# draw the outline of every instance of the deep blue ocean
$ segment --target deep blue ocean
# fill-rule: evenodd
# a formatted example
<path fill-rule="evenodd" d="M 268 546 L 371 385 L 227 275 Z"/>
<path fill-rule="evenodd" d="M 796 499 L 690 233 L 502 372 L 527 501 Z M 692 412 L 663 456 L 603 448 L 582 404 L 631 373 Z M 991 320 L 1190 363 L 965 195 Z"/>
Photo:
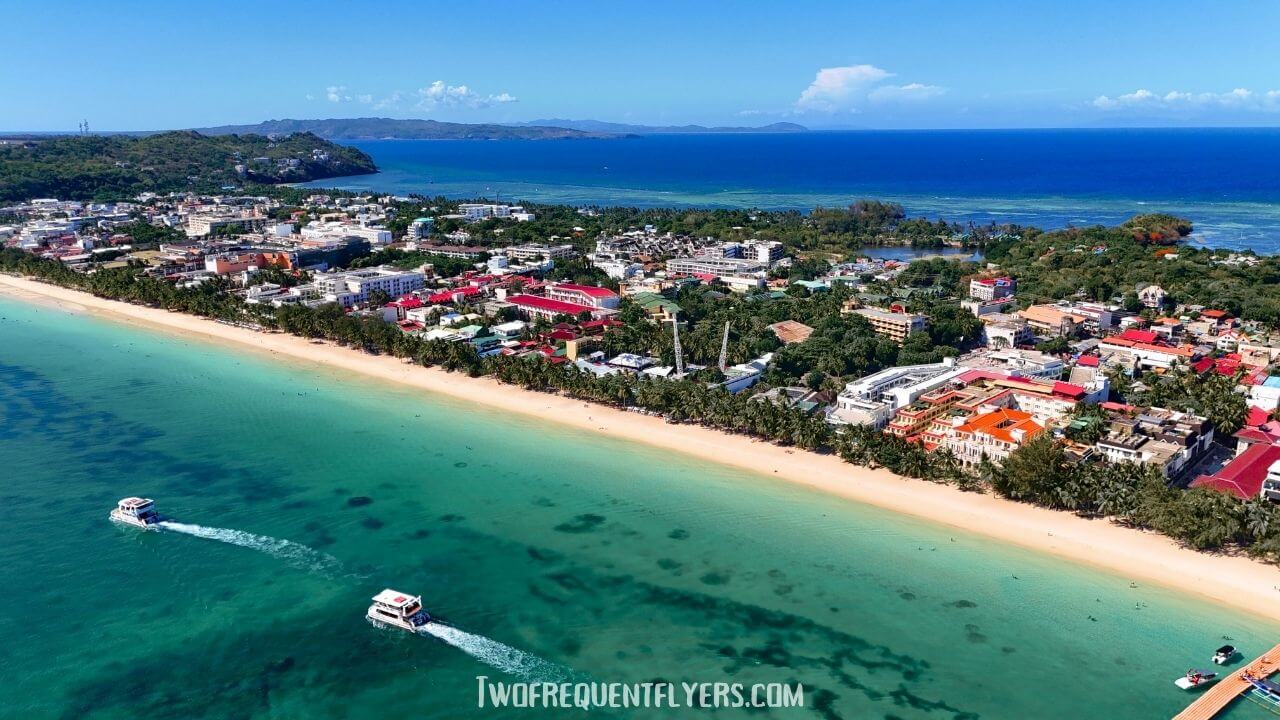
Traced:
<path fill-rule="evenodd" d="M 876 131 L 757 134 L 650 135 L 624 139 L 547 141 L 353 141 L 348 143 L 369 153 L 383 171 L 375 175 L 317 181 L 311 185 L 434 195 L 594 205 L 746 207 L 809 209 L 816 206 L 841 206 L 861 197 L 900 201 L 910 213 L 963 222 L 1011 222 L 1048 228 L 1119 221 L 1138 212 L 1167 211 L 1191 218 L 1197 227 L 1193 242 L 1272 253 L 1280 251 L 1280 128 L 1258 129 L 1124 129 L 978 131 Z"/>

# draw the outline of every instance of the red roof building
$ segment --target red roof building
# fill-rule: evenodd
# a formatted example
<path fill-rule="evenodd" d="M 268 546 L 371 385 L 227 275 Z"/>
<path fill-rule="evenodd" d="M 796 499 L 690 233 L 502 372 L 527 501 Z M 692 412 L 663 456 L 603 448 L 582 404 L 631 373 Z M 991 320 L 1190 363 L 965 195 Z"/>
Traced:
<path fill-rule="evenodd" d="M 1245 425 L 1249 427 L 1260 427 L 1267 424 L 1270 419 L 1270 413 L 1262 408 L 1255 406 L 1250 406 L 1245 421 Z"/>
<path fill-rule="evenodd" d="M 1250 446 L 1214 475 L 1202 475 L 1190 483 L 1190 488 L 1205 488 L 1229 493 L 1242 500 L 1249 500 L 1260 496 L 1263 483 L 1271 466 L 1280 460 L 1280 445 L 1258 443 Z"/>
<path fill-rule="evenodd" d="M 444 304 L 460 302 L 483 294 L 482 288 L 469 286 L 465 287 L 444 290 L 430 295 L 427 297 L 428 302 L 436 304 Z"/>
<path fill-rule="evenodd" d="M 620 299 L 617 294 L 607 288 L 566 283 L 554 283 L 547 286 L 545 292 L 547 297 L 554 300 L 599 308 L 614 309 L 618 307 Z"/>
<path fill-rule="evenodd" d="M 507 301 L 528 317 L 551 320 L 560 315 L 576 316 L 583 312 L 591 313 L 592 318 L 597 319 L 613 314 L 613 310 L 557 300 L 552 298 L 525 294 L 519 294 L 508 297 Z"/>
<path fill-rule="evenodd" d="M 1158 342 L 1159 338 L 1155 332 L 1130 328 L 1121 333 L 1117 337 L 1135 343 L 1145 343 L 1149 344 Z"/>

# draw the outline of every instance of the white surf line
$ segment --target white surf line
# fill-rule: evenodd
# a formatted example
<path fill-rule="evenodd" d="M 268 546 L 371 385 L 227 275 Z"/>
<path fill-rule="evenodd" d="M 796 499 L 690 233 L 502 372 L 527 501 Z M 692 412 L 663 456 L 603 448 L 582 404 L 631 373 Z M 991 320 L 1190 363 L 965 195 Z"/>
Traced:
<path fill-rule="evenodd" d="M 256 550 L 283 560 L 293 567 L 324 573 L 332 573 L 341 569 L 341 562 L 335 557 L 289 540 L 259 535 L 233 529 L 212 527 L 168 521 L 162 521 L 157 524 L 166 530 L 231 544 Z"/>
<path fill-rule="evenodd" d="M 452 626 L 431 622 L 420 630 L 419 634 L 429 634 L 465 652 L 478 660 L 503 671 L 531 681 L 548 682 L 562 682 L 570 680 L 574 674 L 566 668 L 486 637 L 467 632 Z"/>

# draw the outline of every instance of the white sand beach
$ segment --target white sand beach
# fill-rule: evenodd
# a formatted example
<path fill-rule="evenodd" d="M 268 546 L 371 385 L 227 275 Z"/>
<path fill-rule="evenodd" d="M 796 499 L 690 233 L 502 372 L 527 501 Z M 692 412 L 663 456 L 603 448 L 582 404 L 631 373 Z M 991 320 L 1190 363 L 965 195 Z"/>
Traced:
<path fill-rule="evenodd" d="M 1123 527 L 1106 520 L 1093 520 L 921 481 L 845 463 L 838 459 L 693 426 L 668 424 L 661 419 L 505 385 L 488 378 L 475 379 L 441 370 L 424 368 L 394 358 L 374 356 L 281 333 L 262 333 L 174 312 L 127 304 L 14 276 L 0 275 L 0 294 L 29 302 L 53 303 L 64 309 L 186 334 L 209 341 L 257 349 L 284 360 L 315 363 L 517 413 L 534 415 L 585 430 L 654 446 L 828 492 L 834 497 L 866 503 L 1108 570 L 1140 583 L 1155 583 L 1271 619 L 1280 620 L 1280 568 L 1243 557 L 1202 553 L 1181 547 L 1164 536 Z"/>

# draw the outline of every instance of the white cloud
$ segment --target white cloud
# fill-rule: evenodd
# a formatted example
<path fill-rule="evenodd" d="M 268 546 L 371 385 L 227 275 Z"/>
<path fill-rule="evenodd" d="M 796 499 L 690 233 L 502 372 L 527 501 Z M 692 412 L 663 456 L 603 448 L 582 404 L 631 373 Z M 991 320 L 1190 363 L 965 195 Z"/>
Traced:
<path fill-rule="evenodd" d="M 481 95 L 465 85 L 451 85 L 443 81 L 437 80 L 429 85 L 409 93 L 396 90 L 381 98 L 369 93 L 351 94 L 344 85 L 332 85 L 325 88 L 324 96 L 329 102 L 338 103 L 356 102 L 380 110 L 393 110 L 404 109 L 407 104 L 410 109 L 425 110 L 449 107 L 478 109 L 496 105 L 517 102 L 518 98 L 506 92 Z M 308 94 L 307 99 L 314 99 L 313 95 Z"/>
<path fill-rule="evenodd" d="M 795 104 L 796 113 L 821 112 L 829 113 L 842 112 L 857 113 L 868 104 L 881 105 L 908 102 L 918 102 L 937 97 L 946 91 L 942 86 L 913 82 L 900 85 L 889 84 L 884 82 L 896 74 L 870 64 L 855 65 L 820 69 L 811 83 L 801 93 Z"/>
<path fill-rule="evenodd" d="M 1227 109 L 1260 112 L 1280 111 L 1280 89 L 1260 93 L 1244 88 L 1237 88 L 1226 92 L 1202 92 L 1196 93 L 1174 90 L 1161 94 L 1144 89 L 1140 89 L 1114 97 L 1100 95 L 1090 102 L 1093 107 L 1106 111 L 1140 110 L 1181 112 L 1223 110 Z"/>
<path fill-rule="evenodd" d="M 899 86 L 891 85 L 884 85 L 876 88 L 869 92 L 867 97 L 872 103 L 910 102 L 926 100 L 940 95 L 945 92 L 945 88 L 935 85 L 930 85 L 914 82 Z"/>
<path fill-rule="evenodd" d="M 498 94 L 482 95 L 475 92 L 465 85 L 450 85 L 441 80 L 437 80 L 415 92 L 418 98 L 417 109 L 433 109 L 441 107 L 466 107 L 476 109 L 498 104 L 517 102 L 517 98 L 505 92 Z"/>
<path fill-rule="evenodd" d="M 389 95 L 379 100 L 373 105 L 374 109 L 395 109 L 399 107 L 404 95 L 399 91 L 394 91 Z"/>
<path fill-rule="evenodd" d="M 796 109 L 801 110 L 815 110 L 829 112 L 840 110 L 853 110 L 864 100 L 868 90 L 878 83 L 892 76 L 889 72 L 869 64 L 827 68 L 820 69 L 808 87 L 803 90 L 796 102 Z"/>

